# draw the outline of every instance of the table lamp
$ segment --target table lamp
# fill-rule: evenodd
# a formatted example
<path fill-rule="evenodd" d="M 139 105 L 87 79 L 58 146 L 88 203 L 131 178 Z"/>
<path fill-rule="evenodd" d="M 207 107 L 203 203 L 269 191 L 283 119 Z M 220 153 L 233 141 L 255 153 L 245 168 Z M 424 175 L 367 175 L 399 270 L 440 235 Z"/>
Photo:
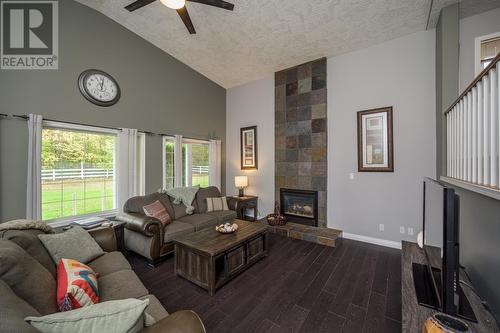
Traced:
<path fill-rule="evenodd" d="M 235 176 L 235 187 L 239 189 L 239 197 L 243 197 L 244 195 L 244 188 L 248 186 L 248 177 L 246 176 Z"/>

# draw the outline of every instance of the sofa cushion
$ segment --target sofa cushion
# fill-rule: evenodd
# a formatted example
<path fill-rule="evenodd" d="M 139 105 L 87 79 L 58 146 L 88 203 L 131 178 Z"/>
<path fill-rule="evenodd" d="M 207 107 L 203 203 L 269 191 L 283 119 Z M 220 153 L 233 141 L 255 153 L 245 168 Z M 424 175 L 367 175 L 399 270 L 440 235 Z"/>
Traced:
<path fill-rule="evenodd" d="M 35 317 L 31 316 L 26 318 L 29 323 L 38 329 L 43 333 L 66 332 L 84 333 L 87 332 L 104 332 L 117 333 L 121 332 L 134 333 L 142 332 L 144 325 L 144 311 L 148 304 L 148 300 L 126 299 L 100 303 L 75 310 L 57 313 L 41 317 Z"/>
<path fill-rule="evenodd" d="M 126 259 L 121 252 L 114 251 L 116 252 L 112 252 L 106 253 L 102 256 L 88 263 L 88 267 L 89 265 L 100 277 L 122 270 L 132 269 L 129 263 Z"/>
<path fill-rule="evenodd" d="M 139 298 L 148 294 L 148 292 L 135 273 L 131 270 L 121 270 L 98 278 L 98 282 L 100 295 L 100 301 L 103 302 L 111 300 L 116 300 L 128 298 Z"/>
<path fill-rule="evenodd" d="M 187 215 L 186 211 L 187 207 L 182 203 L 178 204 L 174 204 L 173 202 L 174 198 L 170 197 L 169 197 L 172 202 L 172 204 L 171 204 L 173 208 L 174 216 L 173 218 L 177 220 Z"/>
<path fill-rule="evenodd" d="M 0 279 L 4 281 L 13 291 L 17 295 L 32 306 L 42 315 L 52 313 L 57 311 L 56 296 L 56 281 L 49 271 L 20 247 L 16 244 L 7 240 L 0 240 Z"/>
<path fill-rule="evenodd" d="M 103 250 L 86 230 L 78 226 L 75 226 L 67 231 L 56 234 L 43 234 L 37 235 L 51 255 L 55 263 L 57 264 L 61 258 L 72 259 L 85 264 L 104 254 Z"/>
<path fill-rule="evenodd" d="M 31 256 L 35 259 L 51 273 L 55 279 L 56 275 L 56 266 L 52 259 L 50 255 L 40 240 L 36 235 L 43 234 L 43 232 L 39 230 L 29 229 L 31 230 L 7 230 L 2 233 L 2 238 L 14 242 L 27 252 Z"/>
<path fill-rule="evenodd" d="M 196 203 L 197 213 L 205 213 L 207 210 L 206 198 L 213 197 L 218 197 L 222 196 L 218 188 L 214 186 L 209 186 L 211 187 L 202 188 L 198 191 L 195 199 Z"/>
<path fill-rule="evenodd" d="M 195 226 L 189 223 L 186 223 L 181 221 L 175 220 L 165 228 L 164 233 L 164 242 L 166 243 L 172 241 L 173 238 L 179 236 L 191 233 L 195 231 Z"/>
<path fill-rule="evenodd" d="M 0 332 L 5 333 L 17 333 L 21 332 L 30 333 L 36 333 L 39 331 L 24 321 L 24 318 L 28 316 L 40 316 L 39 312 L 35 310 L 32 306 L 16 295 L 6 283 L 0 279 Z"/>
<path fill-rule="evenodd" d="M 212 216 L 216 217 L 219 224 L 222 224 L 228 222 L 232 222 L 237 217 L 237 213 L 236 212 L 231 210 L 226 210 L 228 211 L 221 211 L 207 212 L 207 214 Z"/>
<path fill-rule="evenodd" d="M 145 311 L 147 313 L 151 316 L 152 316 L 155 322 L 157 322 L 168 316 L 168 313 L 158 300 L 154 295 L 145 295 L 147 296 L 140 297 L 141 300 L 147 299 L 149 300 L 149 304 Z"/>
<path fill-rule="evenodd" d="M 187 216 L 186 216 L 178 220 L 185 223 L 188 223 L 194 226 L 196 231 L 207 228 L 211 227 L 215 227 L 217 224 L 217 218 L 214 216 L 207 214 L 195 214 Z"/>
<path fill-rule="evenodd" d="M 229 210 L 226 197 L 208 197 L 210 198 L 206 198 L 207 206 L 207 212 L 222 211 L 227 211 Z"/>

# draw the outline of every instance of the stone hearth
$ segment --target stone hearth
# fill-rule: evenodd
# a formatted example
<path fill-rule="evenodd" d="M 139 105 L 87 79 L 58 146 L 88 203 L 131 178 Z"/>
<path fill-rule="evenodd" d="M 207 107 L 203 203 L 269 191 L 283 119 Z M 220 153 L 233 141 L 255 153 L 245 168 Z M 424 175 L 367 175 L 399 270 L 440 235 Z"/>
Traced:
<path fill-rule="evenodd" d="M 326 83 L 327 67 L 326 58 L 321 59 L 275 73 L 275 201 L 280 202 L 280 188 L 318 191 L 318 226 L 326 228 L 327 196 L 327 89 Z"/>

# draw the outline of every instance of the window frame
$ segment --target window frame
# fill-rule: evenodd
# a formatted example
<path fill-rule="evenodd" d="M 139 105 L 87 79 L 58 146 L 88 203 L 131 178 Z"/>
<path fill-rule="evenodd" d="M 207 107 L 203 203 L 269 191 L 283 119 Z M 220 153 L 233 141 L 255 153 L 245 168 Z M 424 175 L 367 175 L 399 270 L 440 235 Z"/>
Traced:
<path fill-rule="evenodd" d="M 184 185 L 188 187 L 192 186 L 192 148 L 190 144 L 208 145 L 209 157 L 209 164 L 208 166 L 210 171 L 210 141 L 208 140 L 191 139 L 187 138 L 183 138 L 182 140 L 182 144 L 186 144 L 187 145 L 186 150 L 186 164 L 185 168 L 186 176 L 186 185 Z M 210 187 L 210 182 L 209 185 Z"/>
<path fill-rule="evenodd" d="M 500 38 L 500 31 L 498 32 L 492 33 L 487 35 L 481 36 L 475 38 L 475 55 L 474 59 L 475 77 L 480 74 L 483 70 L 481 55 L 481 46 L 482 42 L 488 40 L 498 38 Z"/>
<path fill-rule="evenodd" d="M 45 129 L 55 129 L 71 131 L 87 132 L 99 134 L 110 134 L 116 136 L 115 149 L 115 166 L 113 169 L 113 176 L 115 180 L 114 186 L 115 196 L 115 206 L 117 206 L 117 195 L 118 191 L 117 174 L 117 169 L 118 165 L 116 159 L 118 147 L 118 136 L 119 130 L 117 129 L 105 128 L 76 124 L 46 120 L 42 120 L 42 131 Z M 44 220 L 42 221 L 53 227 L 58 227 L 67 225 L 71 222 L 81 219 L 92 217 L 101 217 L 105 218 L 115 216 L 118 211 L 117 207 L 116 209 L 92 213 L 58 218 L 54 219 Z M 41 182 L 41 175 L 39 175 L 40 180 Z M 40 207 L 40 211 L 42 211 L 42 207 Z M 40 197 L 43 195 L 40 192 Z M 41 157 L 41 151 L 40 153 L 40 159 Z M 39 205 L 42 205 L 41 201 Z"/>

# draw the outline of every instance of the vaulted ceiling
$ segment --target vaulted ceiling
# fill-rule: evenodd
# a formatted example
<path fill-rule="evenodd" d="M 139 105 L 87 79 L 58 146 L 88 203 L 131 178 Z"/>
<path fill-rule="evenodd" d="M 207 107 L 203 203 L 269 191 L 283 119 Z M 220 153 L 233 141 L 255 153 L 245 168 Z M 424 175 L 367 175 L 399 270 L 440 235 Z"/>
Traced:
<path fill-rule="evenodd" d="M 236 5 L 233 12 L 190 2 L 186 5 L 198 34 L 190 35 L 175 11 L 164 6 L 158 1 L 131 13 L 123 8 L 134 0 L 76 0 L 101 12 L 227 89 L 271 74 L 276 71 L 325 56 L 329 57 L 352 51 L 436 26 L 440 9 L 459 0 L 234 0 L 228 0 Z M 461 4 L 461 16 L 469 16 L 500 6 L 500 0 L 463 0 Z"/>

